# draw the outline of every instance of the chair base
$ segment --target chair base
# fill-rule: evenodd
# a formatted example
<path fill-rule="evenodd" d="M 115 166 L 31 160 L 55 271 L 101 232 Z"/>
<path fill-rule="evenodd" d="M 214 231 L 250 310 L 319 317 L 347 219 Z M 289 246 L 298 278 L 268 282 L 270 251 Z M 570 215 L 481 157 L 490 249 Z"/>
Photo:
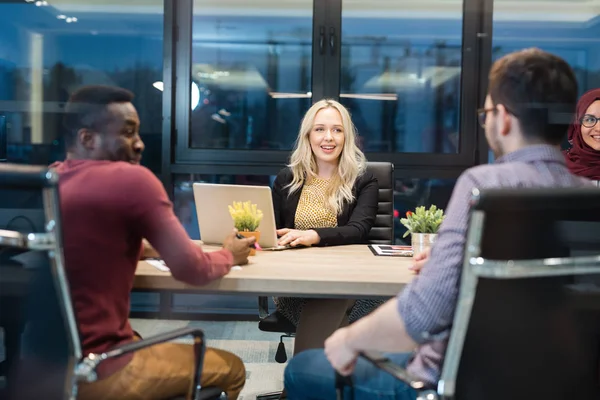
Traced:
<path fill-rule="evenodd" d="M 294 337 L 297 328 L 279 311 L 276 311 L 261 319 L 258 326 L 260 331 L 279 333 L 284 333 L 280 336 L 280 340 L 275 357 L 276 362 L 281 363 L 285 363 L 288 358 L 285 349 L 285 345 L 283 342 L 283 337 Z M 260 298 L 259 300 L 259 307 L 260 305 Z"/>
<path fill-rule="evenodd" d="M 275 356 L 275 361 L 281 364 L 285 363 L 288 360 L 287 355 L 284 342 L 283 343 L 283 338 L 286 337 L 290 338 L 294 336 L 294 335 L 289 334 L 285 334 L 280 336 L 280 340 Z"/>

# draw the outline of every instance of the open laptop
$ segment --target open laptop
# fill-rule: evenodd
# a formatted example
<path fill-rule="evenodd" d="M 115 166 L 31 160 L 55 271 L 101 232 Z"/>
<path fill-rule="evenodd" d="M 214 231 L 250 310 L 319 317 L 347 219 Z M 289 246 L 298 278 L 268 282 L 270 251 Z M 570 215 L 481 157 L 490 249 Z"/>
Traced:
<path fill-rule="evenodd" d="M 205 244 L 221 244 L 226 236 L 230 234 L 234 226 L 228 207 L 235 202 L 244 202 L 249 201 L 257 206 L 263 213 L 263 218 L 258 229 L 261 234 L 258 242 L 263 250 L 283 250 L 292 247 L 277 245 L 278 241 L 272 200 L 271 189 L 267 186 L 230 185 L 224 184 L 193 183 L 193 190 L 201 239 Z"/>

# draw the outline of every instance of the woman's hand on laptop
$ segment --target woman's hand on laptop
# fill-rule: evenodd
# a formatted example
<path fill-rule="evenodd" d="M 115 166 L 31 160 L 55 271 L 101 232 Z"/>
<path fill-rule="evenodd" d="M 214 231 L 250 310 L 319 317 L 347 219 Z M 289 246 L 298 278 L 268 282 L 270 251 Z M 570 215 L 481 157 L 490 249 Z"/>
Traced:
<path fill-rule="evenodd" d="M 282 246 L 289 245 L 293 247 L 300 246 L 298 245 L 311 246 L 320 243 L 320 237 L 316 231 L 312 230 L 299 230 L 284 228 L 276 231 L 278 236 L 280 236 L 278 241 L 278 245 Z"/>
<path fill-rule="evenodd" d="M 237 230 L 234 229 L 232 233 L 226 237 L 223 243 L 223 247 L 229 250 L 233 255 L 233 265 L 243 265 L 248 263 L 248 258 L 251 249 L 250 246 L 254 244 L 257 238 L 252 237 L 241 239 L 237 239 Z"/>

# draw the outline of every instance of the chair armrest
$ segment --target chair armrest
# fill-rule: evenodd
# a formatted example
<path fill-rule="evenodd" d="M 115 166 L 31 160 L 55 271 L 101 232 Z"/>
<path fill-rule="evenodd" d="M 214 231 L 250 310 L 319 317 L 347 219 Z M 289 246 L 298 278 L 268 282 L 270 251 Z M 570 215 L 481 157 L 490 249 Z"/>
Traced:
<path fill-rule="evenodd" d="M 12 247 L 15 248 L 37 250 L 53 250 L 56 242 L 55 239 L 54 234 L 50 233 L 29 233 L 25 234 L 16 231 L 0 229 L 0 246 Z"/>
<path fill-rule="evenodd" d="M 20 165 L 9 163 L 2 163 L 0 166 L 0 180 L 4 189 L 23 189 L 27 188 L 34 189 L 41 189 L 56 186 L 58 182 L 58 175 L 54 170 L 46 166 Z"/>
<path fill-rule="evenodd" d="M 101 362 L 159 344 L 171 341 L 175 339 L 187 336 L 193 336 L 195 340 L 196 359 L 198 362 L 196 370 L 196 376 L 197 380 L 195 387 L 198 387 L 205 350 L 204 333 L 201 329 L 187 327 L 164 333 L 145 339 L 128 343 L 117 347 L 101 354 L 90 353 L 77 365 L 75 373 L 78 381 L 93 382 L 97 379 L 96 369 Z"/>
<path fill-rule="evenodd" d="M 262 319 L 266 318 L 269 314 L 268 305 L 268 297 L 263 296 L 259 296 L 258 299 L 258 306 L 259 318 Z"/>
<path fill-rule="evenodd" d="M 370 362 L 377 368 L 392 375 L 392 376 L 408 385 L 417 392 L 416 400 L 439 400 L 438 394 L 433 390 L 426 388 L 424 382 L 418 380 L 413 377 L 403 368 L 392 362 L 381 353 L 373 352 L 363 352 L 358 355 Z M 337 400 L 343 400 L 343 395 L 344 387 L 349 387 L 351 392 L 351 398 L 354 398 L 352 376 L 345 377 L 336 372 L 336 377 L 335 381 Z"/>
<path fill-rule="evenodd" d="M 395 378 L 405 383 L 415 390 L 421 390 L 425 388 L 425 383 L 411 376 L 407 370 L 394 363 L 383 354 L 374 352 L 363 352 L 359 355 L 379 369 L 390 374 Z"/>

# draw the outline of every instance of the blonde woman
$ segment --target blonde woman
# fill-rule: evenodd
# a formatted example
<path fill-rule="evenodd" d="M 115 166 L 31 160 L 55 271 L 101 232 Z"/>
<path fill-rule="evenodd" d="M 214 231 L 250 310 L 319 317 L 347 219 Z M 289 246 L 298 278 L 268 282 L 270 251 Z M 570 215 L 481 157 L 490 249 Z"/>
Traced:
<path fill-rule="evenodd" d="M 349 114 L 346 108 L 334 100 L 321 100 L 313 105 L 304 116 L 289 166 L 277 175 L 273 188 L 273 202 L 280 245 L 303 246 L 324 246 L 365 243 L 376 218 L 378 202 L 378 184 L 376 178 L 366 171 L 366 158 L 356 144 L 357 135 Z M 325 299 L 276 298 L 276 304 L 279 311 L 297 326 L 294 354 L 310 348 L 322 348 L 326 338 L 338 328 L 348 324 L 348 314 L 351 320 L 357 319 L 372 310 L 379 302 L 360 300 Z"/>

